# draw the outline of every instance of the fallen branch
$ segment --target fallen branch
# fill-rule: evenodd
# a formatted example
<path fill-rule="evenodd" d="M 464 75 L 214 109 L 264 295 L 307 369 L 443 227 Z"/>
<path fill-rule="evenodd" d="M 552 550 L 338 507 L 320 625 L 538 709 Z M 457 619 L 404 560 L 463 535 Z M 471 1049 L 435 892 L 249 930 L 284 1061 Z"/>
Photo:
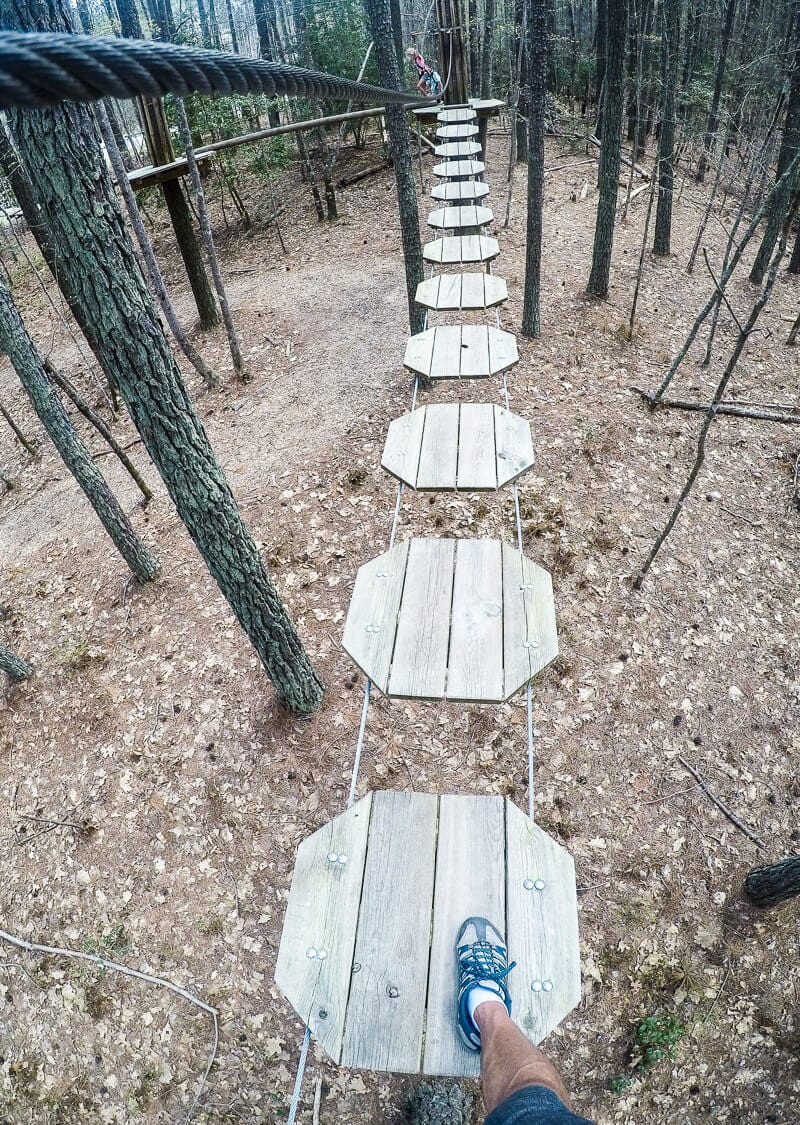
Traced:
<path fill-rule="evenodd" d="M 213 1027 L 213 1043 L 211 1052 L 196 1093 L 183 1122 L 188 1122 L 192 1117 L 216 1057 L 219 1041 L 218 1010 L 200 999 L 182 987 L 169 980 L 131 968 L 91 953 L 30 942 L 0 929 L 0 940 L 29 953 L 39 953 L 89 962 L 106 971 L 111 970 L 126 976 L 165 988 L 211 1016 Z"/>
<path fill-rule="evenodd" d="M 632 168 L 644 179 L 650 181 L 650 174 L 646 169 L 632 161 L 623 154 L 619 157 L 624 165 Z M 598 149 L 602 149 L 601 141 L 592 135 L 589 135 L 588 142 Z"/>
<path fill-rule="evenodd" d="M 712 802 L 735 827 L 760 848 L 766 848 L 766 844 L 746 825 L 713 793 L 708 784 L 695 768 L 679 755 L 677 760 L 696 780 L 700 788 Z"/>
<path fill-rule="evenodd" d="M 418 130 L 412 130 L 412 134 L 421 142 L 427 146 L 429 150 L 434 151 L 436 146 L 425 136 Z"/>
<path fill-rule="evenodd" d="M 346 187 L 361 181 L 364 179 L 384 171 L 391 166 L 388 160 L 379 165 L 370 167 L 350 176 L 340 179 L 336 184 L 337 190 Z"/>
<path fill-rule="evenodd" d="M 800 413 L 770 413 L 770 408 L 765 406 L 763 410 L 755 409 L 749 409 L 730 402 L 722 402 L 716 408 L 716 413 L 745 418 L 790 424 L 800 424 Z M 631 390 L 639 394 L 651 408 L 672 408 L 695 412 L 706 413 L 712 409 L 713 404 L 681 400 L 665 399 L 655 400 L 646 390 L 632 385 Z M 788 406 L 784 409 L 792 411 L 799 408 Z"/>

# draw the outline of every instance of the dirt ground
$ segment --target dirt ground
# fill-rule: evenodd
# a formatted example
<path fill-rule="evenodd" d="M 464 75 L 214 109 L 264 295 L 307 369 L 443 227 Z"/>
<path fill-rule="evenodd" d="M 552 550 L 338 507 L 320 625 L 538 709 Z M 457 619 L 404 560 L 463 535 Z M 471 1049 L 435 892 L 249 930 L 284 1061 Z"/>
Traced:
<path fill-rule="evenodd" d="M 112 457 L 100 462 L 137 527 L 163 561 L 164 577 L 150 588 L 135 589 L 63 466 L 47 445 L 33 463 L 0 427 L 0 463 L 17 485 L 0 500 L 3 634 L 37 669 L 32 681 L 0 694 L 0 913 L 2 928 L 31 941 L 99 953 L 187 987 L 220 1010 L 220 1046 L 194 1121 L 279 1123 L 286 1115 L 303 1030 L 272 981 L 297 843 L 344 808 L 362 700 L 361 680 L 339 643 L 356 569 L 387 545 L 397 489 L 379 466 L 386 425 L 410 405 L 410 379 L 400 364 L 408 322 L 391 176 L 386 172 L 340 193 L 341 220 L 320 228 L 292 170 L 280 182 L 286 257 L 269 227 L 223 240 L 223 266 L 254 379 L 246 388 L 233 382 L 221 332 L 202 339 L 203 351 L 228 374 L 224 391 L 211 395 L 186 376 L 235 493 L 327 689 L 323 707 L 308 722 L 289 719 L 179 522 L 140 446 L 131 449 L 157 493 L 147 510 Z M 790 498 L 800 430 L 767 422 L 721 418 L 714 425 L 702 477 L 641 592 L 629 584 L 675 500 L 694 452 L 699 419 L 681 412 L 648 413 L 630 386 L 654 388 L 711 287 L 703 266 L 685 271 L 704 196 L 690 181 L 676 203 L 672 258 L 647 259 L 634 341 L 623 340 L 648 198 L 642 192 L 617 230 L 610 299 L 596 304 L 585 299 L 596 203 L 595 160 L 548 145 L 542 337 L 520 342 L 521 362 L 509 379 L 512 408 L 532 421 L 538 464 L 520 487 L 526 553 L 553 572 L 562 656 L 535 684 L 537 820 L 576 857 L 583 967 L 583 1002 L 545 1044 L 574 1092 L 575 1108 L 604 1124 L 705 1122 L 789 1125 L 800 1121 L 798 911 L 755 916 L 739 898 L 747 869 L 797 850 L 800 793 L 798 511 Z M 213 1045 L 209 1017 L 162 988 L 52 956 L 33 956 L 0 943 L 0 1120 L 10 1122 L 170 1122 L 184 1119 Z M 526 805 L 525 700 L 488 709 L 389 702 L 375 695 L 358 787 L 505 794 Z M 312 1047 L 299 1121 L 310 1124 L 316 1082 L 322 1081 L 319 1125 L 399 1122 L 412 1079 L 336 1070 Z M 783 343 L 800 297 L 800 279 L 783 275 L 732 384 L 739 400 L 795 402 L 800 354 Z M 398 535 L 514 536 L 513 500 L 506 490 L 495 496 L 404 496 Z M 20 263 L 10 266 L 39 344 L 87 388 L 87 367 Z M 519 329 L 524 263 L 523 173 L 519 170 L 510 228 L 496 224 L 501 250 L 496 269 L 510 284 L 503 327 Z M 641 1074 L 631 1047 L 638 1022 L 655 1013 L 685 1032 L 673 1055 Z M 674 386 L 682 398 L 708 398 L 733 342 L 727 312 L 710 371 L 693 351 Z M 508 139 L 495 125 L 489 144 L 490 205 L 503 220 Z M 765 842 L 760 850 L 717 811 L 679 762 L 679 755 L 699 770 L 717 795 Z M 7 361 L 2 361 L 0 398 L 30 434 L 42 439 Z M 500 380 L 423 392 L 419 401 L 500 400 Z M 179 310 L 191 322 L 186 287 L 160 217 L 159 249 Z M 746 313 L 755 291 L 742 279 L 731 289 L 735 310 Z M 705 241 L 718 265 L 723 233 L 713 221 Z M 129 444 L 136 433 L 121 421 L 116 430 Z"/>

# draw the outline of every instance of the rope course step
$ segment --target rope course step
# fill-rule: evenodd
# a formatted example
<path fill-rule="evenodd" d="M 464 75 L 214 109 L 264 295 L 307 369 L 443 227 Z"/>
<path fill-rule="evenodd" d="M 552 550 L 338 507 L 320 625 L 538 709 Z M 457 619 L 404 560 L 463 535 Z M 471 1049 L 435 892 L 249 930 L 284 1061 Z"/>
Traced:
<path fill-rule="evenodd" d="M 434 150 L 434 154 L 439 157 L 443 157 L 447 159 L 455 159 L 470 158 L 478 155 L 481 151 L 481 145 L 475 141 L 469 140 L 458 140 L 456 141 L 448 141 L 435 146 Z"/>
<path fill-rule="evenodd" d="M 416 302 L 429 310 L 442 312 L 471 311 L 493 307 L 501 304 L 508 299 L 508 290 L 506 281 L 499 276 L 483 272 L 479 273 L 464 272 L 455 274 L 435 274 L 418 285 L 415 296 Z"/>
<path fill-rule="evenodd" d="M 484 173 L 485 167 L 483 162 L 472 159 L 463 159 L 459 160 L 450 160 L 434 165 L 432 170 L 434 175 L 443 179 L 451 179 L 475 177 Z"/>
<path fill-rule="evenodd" d="M 435 229 L 450 230 L 476 229 L 487 225 L 493 221 L 494 217 L 490 208 L 472 205 L 439 208 L 429 213 L 427 220 L 428 225 Z"/>
<path fill-rule="evenodd" d="M 481 181 L 473 180 L 454 180 L 437 185 L 432 189 L 431 194 L 435 200 L 453 204 L 476 201 L 485 198 L 489 193 L 489 188 L 487 184 Z"/>
<path fill-rule="evenodd" d="M 423 258 L 428 262 L 442 265 L 471 264 L 482 262 L 490 262 L 499 255 L 499 244 L 494 238 L 482 235 L 460 235 L 437 239 L 423 246 Z"/>
<path fill-rule="evenodd" d="M 436 137 L 444 141 L 468 140 L 478 135 L 479 131 L 478 126 L 471 124 L 456 124 L 452 125 L 443 125 L 436 129 Z"/>
<path fill-rule="evenodd" d="M 492 326 L 482 325 L 441 325 L 410 337 L 407 343 L 403 364 L 412 371 L 429 379 L 485 378 L 502 372 L 517 364 L 519 357 L 516 339 L 512 334 Z"/>

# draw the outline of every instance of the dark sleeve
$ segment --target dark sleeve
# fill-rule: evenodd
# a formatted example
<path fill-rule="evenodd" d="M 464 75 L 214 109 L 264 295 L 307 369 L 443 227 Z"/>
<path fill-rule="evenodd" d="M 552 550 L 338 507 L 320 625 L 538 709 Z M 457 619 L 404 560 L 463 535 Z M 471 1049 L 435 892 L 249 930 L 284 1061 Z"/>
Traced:
<path fill-rule="evenodd" d="M 486 1119 L 485 1125 L 593 1125 L 595 1124 L 570 1112 L 554 1092 L 543 1086 L 530 1086 L 517 1091 L 492 1111 Z"/>

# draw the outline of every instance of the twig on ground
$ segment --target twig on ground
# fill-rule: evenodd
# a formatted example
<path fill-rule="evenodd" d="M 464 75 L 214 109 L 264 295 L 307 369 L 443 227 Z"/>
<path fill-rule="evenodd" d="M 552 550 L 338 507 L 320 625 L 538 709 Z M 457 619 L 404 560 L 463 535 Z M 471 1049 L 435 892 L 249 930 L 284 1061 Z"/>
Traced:
<path fill-rule="evenodd" d="M 749 409 L 728 401 L 723 401 L 716 408 L 715 413 L 737 417 L 761 420 L 785 424 L 800 424 L 800 414 L 770 412 L 775 409 L 766 405 L 763 409 L 753 408 Z M 656 400 L 645 390 L 636 386 L 630 386 L 632 390 L 641 396 L 647 404 L 653 408 L 671 408 L 695 412 L 706 413 L 711 409 L 713 404 L 683 400 L 665 399 Z M 787 410 L 794 410 L 794 407 L 788 407 Z"/>
<path fill-rule="evenodd" d="M 53 947 L 24 940 L 0 928 L 0 940 L 26 952 L 44 954 L 89 962 L 106 971 L 112 970 L 126 976 L 165 988 L 184 999 L 210 1016 L 213 1024 L 213 1043 L 211 1052 L 193 1100 L 184 1118 L 184 1123 L 189 1122 L 197 1105 L 216 1057 L 219 1042 L 218 1009 L 206 1003 L 187 990 L 169 980 L 131 968 L 91 953 L 60 947 Z"/>
<path fill-rule="evenodd" d="M 322 1076 L 317 1076 L 313 1106 L 312 1125 L 320 1125 L 320 1116 L 322 1089 Z"/>
<path fill-rule="evenodd" d="M 721 985 L 708 1011 L 704 1017 L 702 1023 L 706 1024 L 710 1018 L 726 986 L 730 973 L 730 962 L 728 962 L 726 966 L 726 971 Z"/>
<path fill-rule="evenodd" d="M 792 495 L 791 500 L 796 509 L 800 512 L 800 453 L 799 451 L 795 459 L 792 486 Z"/>
<path fill-rule="evenodd" d="M 695 768 L 682 757 L 678 755 L 677 760 L 696 780 L 700 788 L 716 807 L 722 812 L 725 817 L 749 839 L 762 849 L 767 845 L 746 825 L 713 793 L 708 784 Z"/>
<path fill-rule="evenodd" d="M 735 518 L 741 519 L 752 527 L 756 529 L 762 528 L 765 525 L 760 521 L 753 521 L 748 517 L 727 507 L 724 505 L 720 504 L 720 509 Z"/>

